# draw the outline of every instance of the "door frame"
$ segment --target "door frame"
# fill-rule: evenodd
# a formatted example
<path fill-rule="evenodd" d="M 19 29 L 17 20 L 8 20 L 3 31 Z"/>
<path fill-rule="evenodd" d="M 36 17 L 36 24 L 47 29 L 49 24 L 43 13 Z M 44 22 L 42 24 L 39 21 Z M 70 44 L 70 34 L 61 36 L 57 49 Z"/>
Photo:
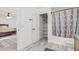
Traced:
<path fill-rule="evenodd" d="M 39 41 L 41 39 L 40 32 L 40 19 L 41 15 L 46 14 L 47 14 L 47 41 L 48 39 L 48 13 L 43 13 L 39 14 Z"/>

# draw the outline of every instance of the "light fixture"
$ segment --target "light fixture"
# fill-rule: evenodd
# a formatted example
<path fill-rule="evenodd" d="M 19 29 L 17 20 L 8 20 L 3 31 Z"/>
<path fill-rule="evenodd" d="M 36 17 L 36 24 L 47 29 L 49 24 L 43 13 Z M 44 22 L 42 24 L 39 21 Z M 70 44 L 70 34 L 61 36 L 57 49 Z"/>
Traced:
<path fill-rule="evenodd" d="M 7 15 L 7 19 L 11 19 L 12 17 L 10 13 L 8 11 Z"/>

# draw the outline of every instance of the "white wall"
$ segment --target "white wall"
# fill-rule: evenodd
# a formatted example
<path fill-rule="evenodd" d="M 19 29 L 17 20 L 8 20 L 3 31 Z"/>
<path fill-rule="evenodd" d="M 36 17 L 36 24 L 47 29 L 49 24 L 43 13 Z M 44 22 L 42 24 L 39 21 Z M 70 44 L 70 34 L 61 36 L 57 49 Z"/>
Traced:
<path fill-rule="evenodd" d="M 16 15 L 16 8 L 10 8 L 12 7 L 8 8 L 10 7 L 4 7 L 2 8 L 1 6 L 0 11 L 0 24 L 9 24 L 9 27 L 16 28 L 16 17 L 10 18 L 12 19 L 7 19 L 7 13 L 10 12 L 13 14 L 13 12 L 15 17 Z"/>
<path fill-rule="evenodd" d="M 32 40 L 33 38 L 33 43 L 39 40 L 39 15 L 36 8 L 32 8 L 33 12 L 32 11 L 33 15 L 32 13 L 33 18 L 32 16 L 33 21 L 32 24 L 32 28 L 35 28 L 35 30 L 32 30 L 32 35 L 33 33 L 32 37 L 33 36 Z"/>
<path fill-rule="evenodd" d="M 37 7 L 39 8 L 35 8 L 37 9 L 37 13 L 40 14 L 47 13 L 52 10 L 51 9 L 50 7 Z"/>

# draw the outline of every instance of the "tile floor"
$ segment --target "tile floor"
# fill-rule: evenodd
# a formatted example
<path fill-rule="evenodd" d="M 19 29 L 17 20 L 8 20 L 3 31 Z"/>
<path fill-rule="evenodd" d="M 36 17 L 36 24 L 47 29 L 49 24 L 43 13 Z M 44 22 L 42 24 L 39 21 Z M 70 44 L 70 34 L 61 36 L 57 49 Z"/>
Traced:
<path fill-rule="evenodd" d="M 44 51 L 45 48 L 49 48 L 57 51 L 66 51 L 66 46 L 62 46 L 57 44 L 52 43 L 48 43 L 46 39 L 42 39 L 33 44 L 29 46 L 22 50 L 25 51 Z"/>
<path fill-rule="evenodd" d="M 29 46 L 22 50 L 25 51 L 43 51 L 47 46 L 47 40 L 43 39 L 42 41 L 42 39 L 33 44 Z"/>
<path fill-rule="evenodd" d="M 17 35 L 10 35 L 12 36 L 0 37 L 0 51 L 16 51 L 17 49 L 16 36 Z"/>
<path fill-rule="evenodd" d="M 67 51 L 67 47 L 65 46 L 64 46 L 57 44 L 52 43 L 48 43 L 47 39 L 42 39 L 38 41 L 23 49 L 22 51 L 44 51 L 46 49 L 44 48 L 48 48 L 58 51 Z M 1 37 L 0 38 L 0 51 L 16 51 L 17 49 L 17 41 L 16 43 L 17 39 L 16 41 L 16 35 L 11 35 L 13 36 Z"/>

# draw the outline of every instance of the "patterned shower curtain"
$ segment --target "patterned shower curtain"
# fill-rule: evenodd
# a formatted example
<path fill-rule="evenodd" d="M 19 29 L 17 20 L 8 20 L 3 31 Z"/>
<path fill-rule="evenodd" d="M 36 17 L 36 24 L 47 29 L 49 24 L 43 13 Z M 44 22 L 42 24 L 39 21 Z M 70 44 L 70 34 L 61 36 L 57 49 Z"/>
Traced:
<path fill-rule="evenodd" d="M 61 11 L 53 12 L 52 15 L 52 31 L 54 36 L 66 37 L 67 38 L 72 38 L 74 34 L 75 34 L 79 35 L 79 9 L 77 8 L 72 8 L 74 9 L 70 9 Z"/>

